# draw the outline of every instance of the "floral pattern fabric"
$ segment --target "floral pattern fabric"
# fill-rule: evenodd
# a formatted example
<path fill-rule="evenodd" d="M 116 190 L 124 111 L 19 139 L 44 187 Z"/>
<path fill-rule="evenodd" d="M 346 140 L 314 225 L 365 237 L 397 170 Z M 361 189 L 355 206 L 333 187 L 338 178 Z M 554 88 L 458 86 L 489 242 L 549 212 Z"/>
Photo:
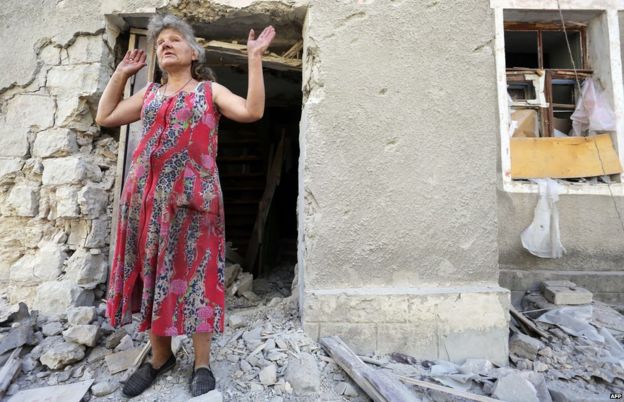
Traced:
<path fill-rule="evenodd" d="M 139 332 L 149 329 L 156 335 L 171 336 L 201 332 L 222 332 L 224 324 L 224 292 L 225 232 L 222 195 L 216 163 L 219 115 L 213 103 L 211 82 L 200 82 L 193 92 L 182 92 L 164 99 L 157 97 L 159 85 L 152 82 L 147 88 L 141 113 L 143 128 L 142 137 L 133 156 L 120 201 L 116 243 L 109 282 L 107 306 L 107 314 L 112 326 L 117 327 L 131 322 L 133 312 L 140 312 Z"/>

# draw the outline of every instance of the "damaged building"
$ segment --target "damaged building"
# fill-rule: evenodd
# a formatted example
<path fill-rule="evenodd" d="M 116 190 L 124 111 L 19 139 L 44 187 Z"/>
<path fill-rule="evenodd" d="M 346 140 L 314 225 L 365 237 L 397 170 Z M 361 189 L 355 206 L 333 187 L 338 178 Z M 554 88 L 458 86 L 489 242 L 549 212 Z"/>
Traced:
<path fill-rule="evenodd" d="M 454 362 L 477 358 L 508 365 L 510 308 L 545 281 L 570 281 L 592 293 L 595 300 L 614 305 L 624 305 L 624 185 L 621 174 L 624 157 L 624 86 L 623 75 L 624 3 L 614 0 L 475 0 L 418 2 L 375 0 L 211 0 L 64 0 L 25 1 L 6 4 L 0 12 L 2 47 L 0 86 L 0 284 L 9 304 L 23 302 L 43 315 L 64 314 L 70 307 L 98 305 L 105 295 L 119 196 L 141 129 L 140 121 L 118 129 L 103 129 L 93 122 L 98 101 L 115 67 L 128 49 L 145 49 L 149 64 L 126 85 L 127 97 L 162 77 L 146 37 L 149 18 L 157 13 L 174 13 L 191 23 L 219 81 L 239 95 L 247 92 L 245 40 L 249 29 L 275 25 L 277 37 L 264 59 L 267 106 L 264 119 L 248 126 L 222 119 L 219 128 L 219 165 L 226 215 L 226 239 L 244 278 L 268 278 L 278 266 L 288 266 L 303 332 L 313 340 L 339 335 L 358 354 L 401 352 L 422 359 L 442 359 Z M 528 243 L 530 225 L 537 225 L 542 244 Z M 548 230 L 541 226 L 536 207 L 543 198 Z M 558 258 L 542 258 L 532 247 L 544 246 Z M 547 179 L 557 179 L 556 188 L 548 185 Z"/>

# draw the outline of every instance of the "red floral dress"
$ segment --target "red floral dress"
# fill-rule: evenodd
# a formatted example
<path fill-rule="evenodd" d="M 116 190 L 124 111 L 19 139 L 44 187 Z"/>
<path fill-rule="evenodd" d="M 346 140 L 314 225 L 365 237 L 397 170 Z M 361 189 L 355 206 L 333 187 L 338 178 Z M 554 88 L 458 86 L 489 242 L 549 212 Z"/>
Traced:
<path fill-rule="evenodd" d="M 216 163 L 217 151 L 217 132 L 219 116 L 212 101 L 212 82 L 200 82 L 193 92 L 181 92 L 163 100 L 157 96 L 158 84 L 152 83 L 147 88 L 141 113 L 143 132 L 141 140 L 134 154 L 121 198 L 115 251 L 108 288 L 107 314 L 112 326 L 116 327 L 131 322 L 133 312 L 140 312 L 139 332 L 149 329 L 156 335 L 171 336 L 201 332 L 222 332 L 224 324 L 224 275 L 225 251 L 223 201 Z"/>

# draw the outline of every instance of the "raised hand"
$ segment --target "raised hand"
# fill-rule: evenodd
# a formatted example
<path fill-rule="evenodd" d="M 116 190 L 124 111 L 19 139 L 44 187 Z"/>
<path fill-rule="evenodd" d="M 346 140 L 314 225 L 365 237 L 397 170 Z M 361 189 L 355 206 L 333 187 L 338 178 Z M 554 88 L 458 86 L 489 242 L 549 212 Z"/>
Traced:
<path fill-rule="evenodd" d="M 261 56 L 268 48 L 274 38 L 275 38 L 276 34 L 275 30 L 273 26 L 268 26 L 263 30 L 257 38 L 255 38 L 255 33 L 253 29 L 250 30 L 247 43 L 247 51 L 250 56 Z"/>
<path fill-rule="evenodd" d="M 117 67 L 116 71 L 117 71 L 129 77 L 135 74 L 142 68 L 146 65 L 146 54 L 144 50 L 140 49 L 134 49 L 127 52 L 123 59 Z"/>

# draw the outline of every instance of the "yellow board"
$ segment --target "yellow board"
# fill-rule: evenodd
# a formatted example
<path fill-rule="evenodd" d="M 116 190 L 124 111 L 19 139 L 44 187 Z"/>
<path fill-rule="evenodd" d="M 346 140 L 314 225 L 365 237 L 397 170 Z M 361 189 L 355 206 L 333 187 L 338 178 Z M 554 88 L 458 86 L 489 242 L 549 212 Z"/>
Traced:
<path fill-rule="evenodd" d="M 515 179 L 542 178 L 571 178 L 588 177 L 621 173 L 622 168 L 618 157 L 609 134 L 601 134 L 596 136 L 559 138 L 555 137 L 533 138 L 511 138 L 511 177 Z"/>

